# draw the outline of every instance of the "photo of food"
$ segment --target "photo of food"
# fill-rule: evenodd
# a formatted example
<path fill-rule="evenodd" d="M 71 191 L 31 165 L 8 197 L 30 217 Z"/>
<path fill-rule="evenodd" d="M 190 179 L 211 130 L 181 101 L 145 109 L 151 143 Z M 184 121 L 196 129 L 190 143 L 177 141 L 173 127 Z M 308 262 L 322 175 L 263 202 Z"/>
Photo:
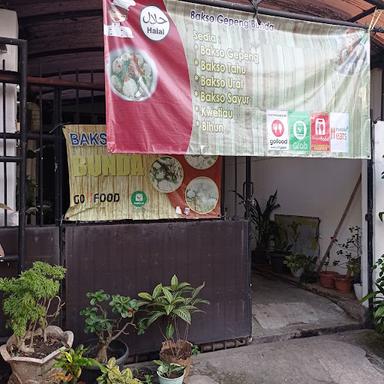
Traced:
<path fill-rule="evenodd" d="M 156 88 L 157 82 L 157 75 L 156 66 L 153 60 L 144 52 L 127 47 L 122 51 L 116 51 L 111 54 L 110 59 L 110 63 L 109 74 L 111 87 L 115 94 L 127 101 L 142 101 L 147 99 L 152 95 Z"/>
<path fill-rule="evenodd" d="M 194 168 L 200 170 L 204 170 L 208 169 L 213 166 L 216 162 L 218 158 L 218 156 L 214 155 L 207 156 L 199 155 L 185 155 L 185 158 L 188 164 Z"/>
<path fill-rule="evenodd" d="M 173 157 L 167 156 L 163 156 L 153 162 L 150 168 L 149 175 L 150 180 L 154 188 L 158 191 L 162 193 L 171 193 L 177 190 L 181 185 L 183 181 L 184 176 L 184 172 L 182 166 L 178 160 Z"/>
<path fill-rule="evenodd" d="M 197 177 L 191 181 L 188 185 L 186 189 L 185 196 L 186 201 L 191 210 L 200 214 L 206 214 L 214 210 L 219 200 L 219 191 L 218 187 L 215 182 L 211 179 L 207 177 Z"/>

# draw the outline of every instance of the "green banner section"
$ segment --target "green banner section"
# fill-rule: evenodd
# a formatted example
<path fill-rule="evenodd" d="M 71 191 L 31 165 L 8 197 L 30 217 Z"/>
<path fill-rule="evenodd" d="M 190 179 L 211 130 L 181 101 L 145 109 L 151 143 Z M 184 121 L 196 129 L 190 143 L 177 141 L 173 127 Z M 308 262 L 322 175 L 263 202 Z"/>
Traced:
<path fill-rule="evenodd" d="M 164 0 L 168 16 L 176 26 L 184 47 L 189 69 L 193 116 L 193 126 L 188 153 L 234 155 L 370 158 L 370 56 L 369 33 L 361 29 L 307 22 L 260 15 L 261 24 L 249 13 L 170 0 Z"/>

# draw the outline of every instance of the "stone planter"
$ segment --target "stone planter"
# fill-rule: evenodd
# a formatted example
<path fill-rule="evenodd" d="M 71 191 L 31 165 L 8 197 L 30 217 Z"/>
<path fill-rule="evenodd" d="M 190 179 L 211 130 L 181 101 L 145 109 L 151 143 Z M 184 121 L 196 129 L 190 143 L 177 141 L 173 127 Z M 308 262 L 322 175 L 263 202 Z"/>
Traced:
<path fill-rule="evenodd" d="M 15 337 L 11 336 L 8 340 L 8 342 L 0 347 L 0 353 L 2 357 L 12 368 L 12 374 L 8 382 L 10 384 L 39 384 L 58 383 L 61 381 L 54 379 L 54 374 L 61 371 L 59 369 L 53 368 L 53 366 L 58 356 L 65 348 L 64 346 L 41 359 L 25 357 L 12 357 L 6 348 L 15 343 Z M 55 326 L 49 326 L 47 329 L 47 334 L 62 340 L 68 347 L 72 347 L 74 336 L 71 331 L 64 331 L 60 328 Z"/>
<path fill-rule="evenodd" d="M 291 272 L 292 274 L 295 278 L 300 279 L 304 272 L 304 268 L 298 268 L 300 269 L 293 271 L 292 269 Z"/>

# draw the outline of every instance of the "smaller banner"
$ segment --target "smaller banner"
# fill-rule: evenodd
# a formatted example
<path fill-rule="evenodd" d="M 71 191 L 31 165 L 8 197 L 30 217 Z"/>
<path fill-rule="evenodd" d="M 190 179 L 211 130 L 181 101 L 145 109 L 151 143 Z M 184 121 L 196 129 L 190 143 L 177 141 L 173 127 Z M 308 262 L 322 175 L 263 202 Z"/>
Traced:
<path fill-rule="evenodd" d="M 104 221 L 129 219 L 138 220 L 150 220 L 175 218 L 192 219 L 220 218 L 221 174 L 221 158 L 217 156 L 195 156 L 191 155 L 181 156 L 158 155 L 112 154 L 106 150 L 106 126 L 92 125 L 68 125 L 63 130 L 67 146 L 70 193 L 70 206 L 65 216 L 66 221 Z"/>

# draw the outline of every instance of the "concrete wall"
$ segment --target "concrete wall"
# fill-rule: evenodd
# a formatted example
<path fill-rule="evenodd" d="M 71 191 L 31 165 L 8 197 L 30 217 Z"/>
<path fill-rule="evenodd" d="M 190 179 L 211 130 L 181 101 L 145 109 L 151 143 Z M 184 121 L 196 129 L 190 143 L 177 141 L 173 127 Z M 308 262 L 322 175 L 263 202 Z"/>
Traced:
<path fill-rule="evenodd" d="M 271 193 L 278 189 L 278 201 L 281 207 L 276 213 L 282 214 L 319 217 L 321 221 L 320 226 L 320 254 L 324 253 L 337 226 L 361 172 L 361 160 L 305 159 L 290 158 L 268 159 L 254 159 L 252 161 L 252 180 L 254 184 L 254 197 L 264 204 Z M 340 241 L 344 241 L 349 233 L 348 226 L 362 226 L 361 186 L 357 193 L 339 236 Z M 226 162 L 226 205 L 228 217 L 234 216 L 234 206 L 233 195 L 230 191 L 234 189 L 234 158 L 229 158 Z M 245 179 L 245 158 L 238 158 L 238 192 L 242 191 L 242 184 Z M 237 215 L 243 215 L 240 208 Z M 335 256 L 335 248 L 331 255 Z"/>

